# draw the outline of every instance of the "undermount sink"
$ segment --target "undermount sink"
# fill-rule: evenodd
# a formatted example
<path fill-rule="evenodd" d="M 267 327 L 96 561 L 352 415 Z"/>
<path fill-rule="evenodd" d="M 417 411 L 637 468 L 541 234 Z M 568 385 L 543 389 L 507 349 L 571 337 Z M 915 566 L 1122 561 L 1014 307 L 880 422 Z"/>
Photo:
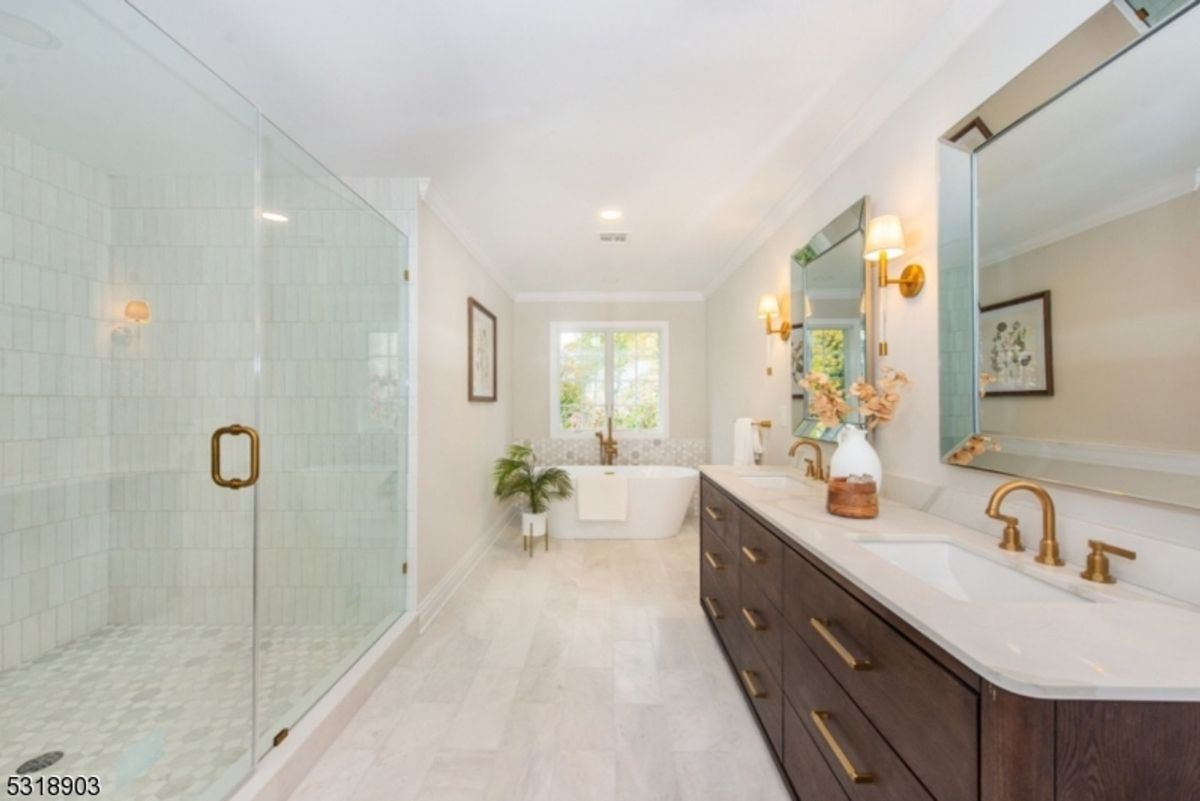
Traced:
<path fill-rule="evenodd" d="M 754 475 L 738 475 L 740 480 L 756 488 L 788 490 L 798 492 L 808 490 L 804 482 L 787 475 L 778 474 L 770 475 L 752 474 Z"/>
<path fill-rule="evenodd" d="M 990 560 L 950 543 L 937 541 L 871 541 L 859 543 L 866 549 L 951 597 L 968 602 L 1064 602 L 1087 603 L 1088 599 L 1058 588 L 1016 570 Z"/>

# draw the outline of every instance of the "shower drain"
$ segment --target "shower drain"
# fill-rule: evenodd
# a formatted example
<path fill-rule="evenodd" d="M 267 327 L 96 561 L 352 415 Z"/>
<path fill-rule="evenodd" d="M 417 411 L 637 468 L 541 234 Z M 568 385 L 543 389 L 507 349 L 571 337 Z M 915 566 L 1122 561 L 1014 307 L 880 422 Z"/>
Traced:
<path fill-rule="evenodd" d="M 43 770 L 55 764 L 64 757 L 64 752 L 60 751 L 51 751 L 26 761 L 16 769 L 16 774 L 21 775 L 35 773 Z"/>

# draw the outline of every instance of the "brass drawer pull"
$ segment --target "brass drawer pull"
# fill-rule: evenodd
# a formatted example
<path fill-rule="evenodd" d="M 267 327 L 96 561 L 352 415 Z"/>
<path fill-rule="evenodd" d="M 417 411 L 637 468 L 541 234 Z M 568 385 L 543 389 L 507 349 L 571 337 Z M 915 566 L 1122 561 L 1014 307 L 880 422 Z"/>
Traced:
<path fill-rule="evenodd" d="M 719 571 L 725 569 L 725 565 L 719 561 L 714 553 L 710 551 L 706 551 L 704 554 L 705 558 L 713 569 Z"/>
<path fill-rule="evenodd" d="M 810 711 L 810 717 L 827 745 L 834 755 L 849 780 L 855 784 L 865 784 L 874 782 L 874 775 L 868 772 L 861 772 L 856 769 L 830 731 L 826 723 L 832 716 L 829 712 L 818 710 Z"/>
<path fill-rule="evenodd" d="M 850 668 L 857 671 L 870 670 L 872 665 L 869 659 L 859 659 L 855 657 L 846 649 L 829 629 L 830 621 L 823 621 L 814 617 L 810 619 L 810 624 Z"/>
<path fill-rule="evenodd" d="M 766 631 L 767 625 L 760 620 L 756 611 L 746 608 L 742 608 L 741 613 L 747 624 L 752 630 L 759 631 Z"/>
<path fill-rule="evenodd" d="M 235 490 L 254 485 L 259 478 L 260 448 L 258 432 L 254 428 L 237 424 L 216 429 L 211 436 L 210 459 L 210 471 L 213 482 L 219 486 Z M 225 435 L 246 435 L 249 439 L 249 475 L 244 478 L 224 478 L 220 473 L 221 457 L 221 438 Z"/>
<path fill-rule="evenodd" d="M 757 674 L 753 671 L 746 669 L 740 670 L 740 675 L 746 690 L 752 699 L 762 699 L 767 697 L 766 691 L 759 687 L 757 683 Z"/>
<path fill-rule="evenodd" d="M 724 615 L 720 610 L 714 597 L 703 597 L 703 602 L 707 609 L 712 619 L 716 620 L 720 620 L 724 619 Z"/>
<path fill-rule="evenodd" d="M 715 522 L 720 522 L 724 520 L 724 515 L 712 507 L 706 505 L 704 508 L 705 513 Z"/>
<path fill-rule="evenodd" d="M 766 556 L 760 551 L 746 546 L 742 546 L 741 551 L 752 564 L 759 565 L 765 563 L 767 560 Z"/>

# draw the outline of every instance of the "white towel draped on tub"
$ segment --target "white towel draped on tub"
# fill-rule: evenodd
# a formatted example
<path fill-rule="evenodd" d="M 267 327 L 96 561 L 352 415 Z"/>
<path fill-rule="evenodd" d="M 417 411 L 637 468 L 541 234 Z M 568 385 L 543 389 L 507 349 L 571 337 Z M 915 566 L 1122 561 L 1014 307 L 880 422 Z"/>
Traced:
<path fill-rule="evenodd" d="M 755 465 L 755 456 L 762 453 L 762 444 L 759 429 L 754 424 L 754 418 L 743 417 L 736 420 L 734 426 L 733 465 Z"/>
<path fill-rule="evenodd" d="M 614 473 L 601 472 L 580 474 L 575 480 L 575 489 L 578 517 L 581 521 L 622 521 L 626 519 L 628 511 L 628 481 L 626 476 Z"/>

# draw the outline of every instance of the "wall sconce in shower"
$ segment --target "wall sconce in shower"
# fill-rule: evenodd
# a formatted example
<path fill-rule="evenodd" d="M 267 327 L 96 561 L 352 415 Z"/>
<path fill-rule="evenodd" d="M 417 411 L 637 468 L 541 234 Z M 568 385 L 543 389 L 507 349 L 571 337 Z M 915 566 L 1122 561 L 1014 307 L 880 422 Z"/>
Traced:
<path fill-rule="evenodd" d="M 871 219 L 868 224 L 864 252 L 864 259 L 869 262 L 878 262 L 879 287 L 884 288 L 894 284 L 899 285 L 901 295 L 906 298 L 916 297 L 923 288 L 925 280 L 924 268 L 918 264 L 911 264 L 905 267 L 899 278 L 893 278 L 888 275 L 888 263 L 890 259 L 900 257 L 905 251 L 904 234 L 900 219 L 895 215 L 883 215 Z"/>
<path fill-rule="evenodd" d="M 778 335 L 784 341 L 790 340 L 791 326 L 789 321 L 781 319 L 778 327 L 772 327 L 772 318 L 781 318 L 780 309 L 777 297 L 772 294 L 762 294 L 759 300 L 756 318 L 764 319 L 767 336 Z"/>
<path fill-rule="evenodd" d="M 133 299 L 126 302 L 123 313 L 125 321 L 135 327 L 148 323 L 151 319 L 151 311 L 148 302 L 142 299 Z M 129 325 L 119 325 L 114 330 L 114 336 L 130 337 L 136 330 Z"/>

